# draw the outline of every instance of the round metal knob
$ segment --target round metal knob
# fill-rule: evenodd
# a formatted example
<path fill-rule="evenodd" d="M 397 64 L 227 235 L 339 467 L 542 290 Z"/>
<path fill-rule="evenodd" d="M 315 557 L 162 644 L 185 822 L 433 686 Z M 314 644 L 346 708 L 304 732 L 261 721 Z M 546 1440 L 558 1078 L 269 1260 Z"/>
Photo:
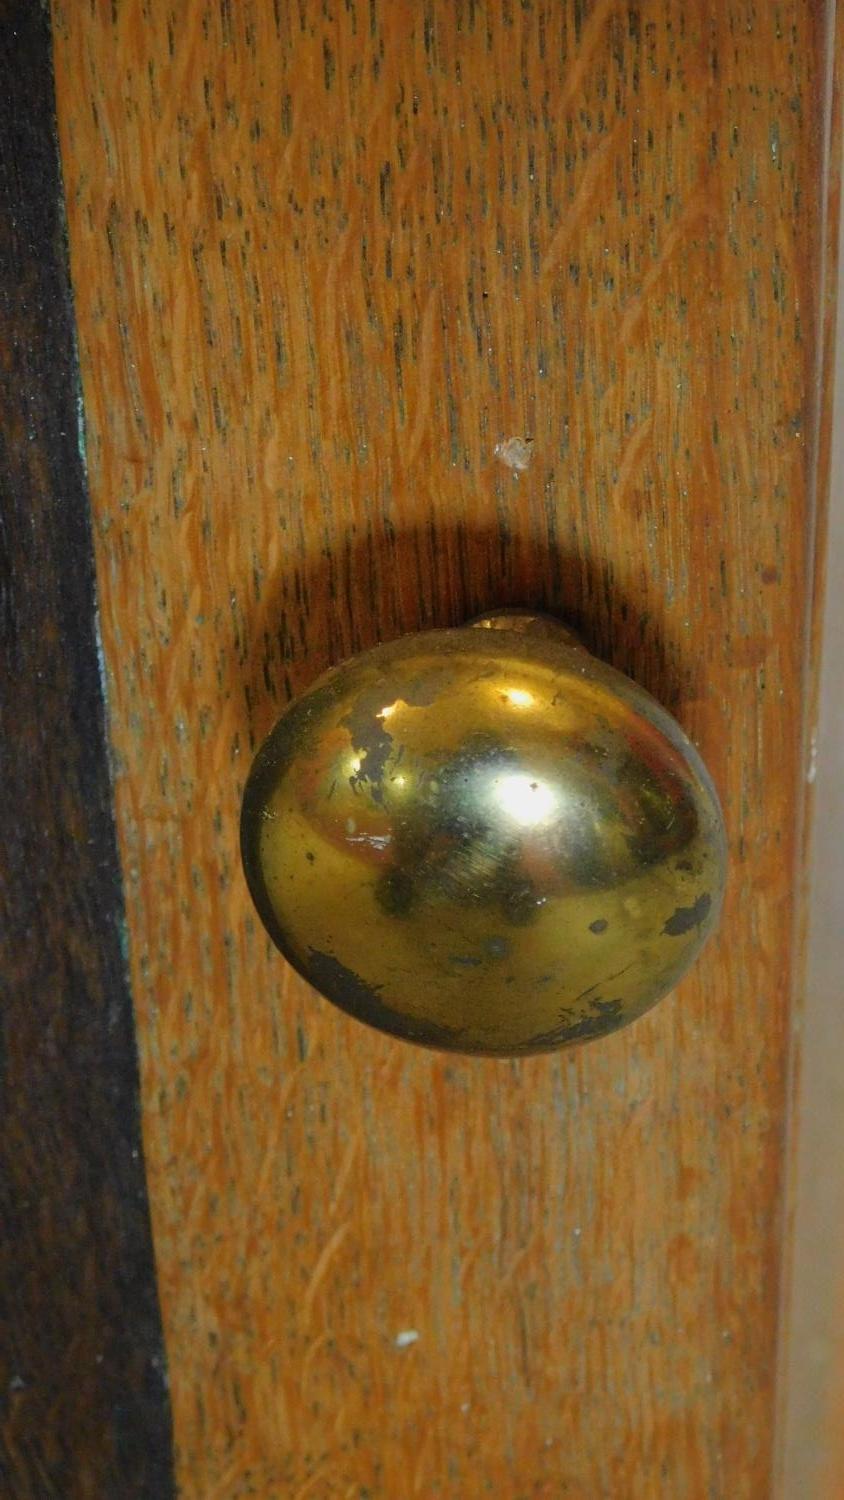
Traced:
<path fill-rule="evenodd" d="M 594 658 L 557 622 L 530 615 L 501 615 L 465 627 L 412 635 L 373 649 L 330 671 L 286 710 L 256 757 L 244 795 L 241 845 L 249 888 L 272 939 L 301 975 L 344 1011 L 399 1038 L 455 1051 L 507 1056 L 549 1050 L 606 1034 L 638 1017 L 678 982 L 717 923 L 725 878 L 726 848 L 722 814 L 710 779 L 694 747 L 671 716 L 632 681 Z"/>

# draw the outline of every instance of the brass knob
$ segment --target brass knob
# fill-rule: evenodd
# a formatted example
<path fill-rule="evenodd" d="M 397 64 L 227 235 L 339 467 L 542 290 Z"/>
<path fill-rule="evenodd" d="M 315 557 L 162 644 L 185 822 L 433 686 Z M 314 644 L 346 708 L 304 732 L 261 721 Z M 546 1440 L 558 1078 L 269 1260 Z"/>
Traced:
<path fill-rule="evenodd" d="M 721 808 L 702 760 L 674 719 L 636 684 L 590 655 L 561 625 L 532 614 L 502 614 L 467 627 L 415 634 L 374 648 L 330 671 L 286 710 L 256 757 L 243 798 L 242 851 L 248 883 L 261 918 L 285 957 L 310 983 L 344 1011 L 399 1038 L 456 1051 L 494 1055 L 527 1054 L 601 1036 L 635 1019 L 675 986 L 717 924 L 725 878 L 726 848 Z"/>

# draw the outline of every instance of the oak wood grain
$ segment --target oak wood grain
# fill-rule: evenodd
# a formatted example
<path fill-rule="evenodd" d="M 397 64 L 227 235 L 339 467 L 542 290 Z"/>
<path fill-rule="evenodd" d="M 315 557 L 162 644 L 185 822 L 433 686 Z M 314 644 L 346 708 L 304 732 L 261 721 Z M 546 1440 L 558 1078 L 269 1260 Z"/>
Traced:
<path fill-rule="evenodd" d="M 122 945 L 124 918 L 98 654 L 91 527 L 79 439 L 79 390 L 54 110 L 49 17 L 26 0 L 0 0 L 0 1112 L 0 1492 L 6 1500 L 166 1500 L 173 1492 L 170 1420 L 142 1155 L 138 1067 L 128 978 Z"/>
<path fill-rule="evenodd" d="M 613 1496 L 762 1497 L 770 1481 L 787 1051 L 816 425 L 825 11 L 819 3 L 686 0 L 417 3 L 72 4 L 54 0 L 57 91 L 87 420 L 99 583 L 142 1070 L 144 1128 L 182 1494 L 198 1497 Z M 627 1033 L 571 1055 L 509 1064 L 440 1059 L 369 1033 L 329 1009 L 268 951 L 237 868 L 237 806 L 251 753 L 288 697 L 343 654 L 424 624 L 442 625 L 506 603 L 559 610 L 597 651 L 664 699 L 700 746 L 726 803 L 733 872 L 723 936 L 679 993 Z"/>

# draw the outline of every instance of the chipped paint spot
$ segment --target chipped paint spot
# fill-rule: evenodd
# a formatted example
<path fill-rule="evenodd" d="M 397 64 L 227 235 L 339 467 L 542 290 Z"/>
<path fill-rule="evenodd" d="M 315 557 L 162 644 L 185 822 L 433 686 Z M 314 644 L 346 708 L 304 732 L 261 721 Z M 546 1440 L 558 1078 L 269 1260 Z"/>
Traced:
<path fill-rule="evenodd" d="M 527 1051 L 544 1048 L 552 1049 L 576 1041 L 589 1040 L 609 1033 L 624 1024 L 624 999 L 620 997 L 605 1001 L 598 996 L 589 1001 L 589 1012 L 576 1018 L 568 1008 L 563 1008 L 560 1013 L 560 1024 L 547 1032 L 536 1035 L 520 1050 Z"/>
<path fill-rule="evenodd" d="M 663 934 L 670 936 L 680 936 L 686 934 L 703 923 L 709 915 L 712 903 L 710 893 L 703 893 L 691 907 L 678 907 L 665 924 Z"/>
<path fill-rule="evenodd" d="M 393 1009 L 380 998 L 381 984 L 370 985 L 333 955 L 310 948 L 306 969 L 307 977 L 314 987 L 353 1017 L 390 1034 L 398 1035 L 422 1045 L 445 1047 L 453 1047 L 459 1034 L 443 1024 L 416 1017 L 407 1016 Z"/>
<path fill-rule="evenodd" d="M 383 804 L 382 780 L 388 759 L 393 747 L 393 740 L 383 727 L 383 690 L 375 688 L 374 699 L 372 693 L 362 695 L 352 710 L 341 722 L 349 731 L 355 751 L 360 753 L 349 780 L 353 789 L 366 785 L 374 803 Z"/>
<path fill-rule="evenodd" d="M 485 942 L 485 949 L 487 953 L 491 958 L 499 959 L 509 956 L 511 949 L 511 945 L 507 938 L 499 936 L 492 936 Z"/>

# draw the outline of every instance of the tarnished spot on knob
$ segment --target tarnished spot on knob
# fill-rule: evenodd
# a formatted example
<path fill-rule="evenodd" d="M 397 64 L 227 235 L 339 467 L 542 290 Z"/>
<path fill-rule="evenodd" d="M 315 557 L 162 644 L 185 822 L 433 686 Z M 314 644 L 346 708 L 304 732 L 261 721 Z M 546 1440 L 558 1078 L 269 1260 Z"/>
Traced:
<path fill-rule="evenodd" d="M 243 799 L 242 850 L 250 891 L 273 941 L 305 978 L 342 1009 L 384 1031 L 421 1044 L 472 1053 L 510 1055 L 549 1050 L 608 1033 L 639 1016 L 678 982 L 718 922 L 725 876 L 726 846 L 718 799 L 699 756 L 674 719 L 637 685 L 589 655 L 569 632 L 540 616 L 501 614 L 467 627 L 413 635 L 369 651 L 329 672 L 287 709 L 256 757 Z"/>

